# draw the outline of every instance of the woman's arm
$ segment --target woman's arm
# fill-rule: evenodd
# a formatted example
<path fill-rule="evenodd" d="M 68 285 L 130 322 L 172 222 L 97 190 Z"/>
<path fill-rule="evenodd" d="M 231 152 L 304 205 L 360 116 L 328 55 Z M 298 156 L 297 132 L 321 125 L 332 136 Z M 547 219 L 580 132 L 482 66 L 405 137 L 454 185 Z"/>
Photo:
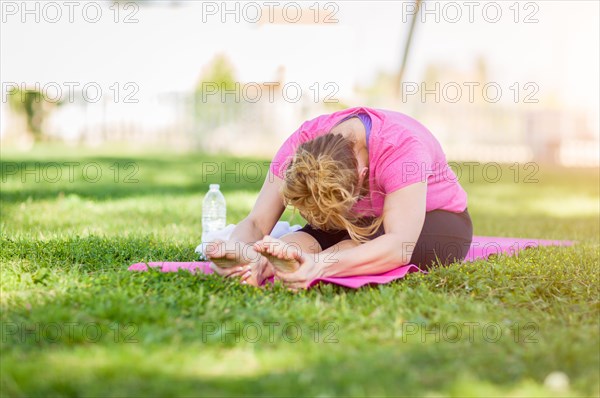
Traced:
<path fill-rule="evenodd" d="M 315 257 L 316 268 L 320 269 L 321 277 L 338 277 L 380 274 L 409 263 L 413 251 L 423 226 L 425 217 L 427 182 L 417 182 L 396 191 L 386 196 L 383 212 L 385 234 L 361 245 L 339 250 L 325 250 Z"/>
<path fill-rule="evenodd" d="M 269 234 L 283 213 L 285 209 L 281 195 L 280 190 L 283 181 L 269 171 L 253 208 L 247 217 L 236 226 L 231 235 L 230 240 L 239 242 L 252 243 L 262 238 L 264 235 Z"/>

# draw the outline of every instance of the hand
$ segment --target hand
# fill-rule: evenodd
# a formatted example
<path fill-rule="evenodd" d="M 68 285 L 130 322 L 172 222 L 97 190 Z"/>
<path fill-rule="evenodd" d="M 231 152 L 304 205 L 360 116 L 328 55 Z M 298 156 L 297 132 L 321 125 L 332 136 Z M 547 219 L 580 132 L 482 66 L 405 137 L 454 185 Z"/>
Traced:
<path fill-rule="evenodd" d="M 275 277 L 283 282 L 286 287 L 293 291 L 297 291 L 300 289 L 307 289 L 313 280 L 323 277 L 323 270 L 322 268 L 315 259 L 315 254 L 306 254 L 301 256 L 299 260 L 300 266 L 295 272 L 286 272 L 275 269 Z"/>

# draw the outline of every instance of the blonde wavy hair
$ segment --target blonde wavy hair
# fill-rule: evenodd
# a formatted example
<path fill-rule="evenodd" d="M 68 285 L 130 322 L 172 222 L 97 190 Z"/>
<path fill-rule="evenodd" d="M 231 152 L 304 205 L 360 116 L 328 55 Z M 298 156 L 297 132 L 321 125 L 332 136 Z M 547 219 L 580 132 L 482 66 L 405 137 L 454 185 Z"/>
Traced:
<path fill-rule="evenodd" d="M 300 145 L 285 172 L 282 194 L 286 205 L 293 206 L 313 227 L 324 230 L 347 230 L 352 240 L 359 242 L 366 242 L 380 227 L 382 223 L 382 217 L 367 218 L 356 214 L 352 208 L 367 190 L 363 187 L 358 187 L 359 180 L 358 161 L 354 152 L 355 141 L 338 134 L 325 134 Z"/>

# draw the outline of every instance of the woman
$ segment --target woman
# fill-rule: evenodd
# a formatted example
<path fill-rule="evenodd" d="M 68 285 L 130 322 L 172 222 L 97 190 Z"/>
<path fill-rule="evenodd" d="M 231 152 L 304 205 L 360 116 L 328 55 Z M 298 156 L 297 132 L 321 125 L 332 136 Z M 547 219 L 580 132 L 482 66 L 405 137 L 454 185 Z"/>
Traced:
<path fill-rule="evenodd" d="M 314 278 L 379 274 L 409 263 L 415 264 L 424 270 L 436 264 L 444 265 L 464 259 L 472 241 L 472 224 L 467 208 L 467 196 L 447 162 L 439 142 L 424 126 L 409 116 L 393 111 L 359 107 L 320 116 L 304 123 L 286 140 L 272 161 L 269 172 L 252 211 L 234 230 L 228 242 L 215 242 L 206 250 L 215 271 L 224 276 L 240 276 L 242 283 L 259 284 L 266 278 L 274 274 L 292 289 L 305 288 Z M 267 236 L 281 216 L 286 205 L 293 205 L 308 222 L 301 230 L 285 235 L 279 240 Z M 288 272 L 280 271 L 284 265 L 288 267 Z M 272 267 L 277 261 L 282 267 Z"/>

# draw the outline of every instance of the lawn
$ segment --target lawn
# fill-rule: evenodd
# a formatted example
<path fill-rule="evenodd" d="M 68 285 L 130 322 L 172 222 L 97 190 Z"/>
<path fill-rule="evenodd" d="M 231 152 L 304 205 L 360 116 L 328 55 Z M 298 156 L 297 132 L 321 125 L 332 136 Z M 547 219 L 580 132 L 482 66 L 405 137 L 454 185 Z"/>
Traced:
<path fill-rule="evenodd" d="M 228 222 L 237 222 L 248 212 L 260 188 L 268 162 L 263 159 L 245 159 L 197 154 L 128 153 L 45 147 L 26 154 L 2 152 L 1 229 L 1 396 L 230 396 L 234 395 L 275 396 L 377 395 L 386 396 L 600 396 L 599 285 L 599 170 L 567 170 L 546 166 L 504 165 L 496 182 L 496 168 L 453 166 L 462 170 L 461 182 L 469 194 L 469 208 L 477 235 L 578 240 L 571 248 L 551 247 L 528 250 L 515 257 L 498 257 L 436 270 L 427 275 L 412 274 L 392 284 L 350 290 L 326 284 L 295 295 L 278 285 L 265 289 L 252 288 L 213 275 L 138 273 L 125 270 L 130 263 L 155 260 L 192 261 L 201 233 L 201 202 L 210 182 L 220 182 L 228 204 Z M 287 210 L 282 219 L 299 224 L 300 217 Z"/>

